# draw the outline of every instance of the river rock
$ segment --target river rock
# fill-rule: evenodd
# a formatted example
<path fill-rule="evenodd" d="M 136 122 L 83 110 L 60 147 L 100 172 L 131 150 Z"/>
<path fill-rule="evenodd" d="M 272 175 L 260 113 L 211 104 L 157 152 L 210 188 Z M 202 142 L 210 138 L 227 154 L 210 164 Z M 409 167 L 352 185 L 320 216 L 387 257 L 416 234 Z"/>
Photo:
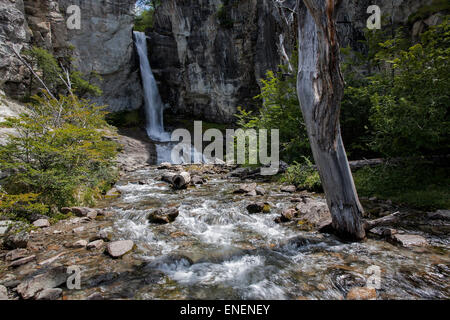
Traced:
<path fill-rule="evenodd" d="M 33 226 L 40 228 L 50 227 L 48 226 L 50 226 L 50 222 L 46 219 L 39 219 L 33 222 Z"/>
<path fill-rule="evenodd" d="M 40 291 L 36 296 L 36 300 L 57 300 L 60 298 L 61 298 L 63 290 L 60 288 L 50 288 Z"/>
<path fill-rule="evenodd" d="M 85 231 L 85 227 L 81 226 L 73 229 L 72 228 L 72 232 L 75 233 L 81 233 Z"/>
<path fill-rule="evenodd" d="M 92 294 L 87 297 L 87 300 L 104 300 L 104 298 L 100 293 L 96 292 Z"/>
<path fill-rule="evenodd" d="M 265 195 L 266 192 L 265 189 L 259 186 L 258 185 L 255 189 L 257 195 L 261 195 L 261 196 Z"/>
<path fill-rule="evenodd" d="M 9 232 L 9 233 L 4 240 L 3 246 L 9 249 L 25 248 L 27 247 L 30 236 L 29 235 L 26 231 L 22 231 L 15 233 Z"/>
<path fill-rule="evenodd" d="M 281 192 L 292 193 L 296 192 L 296 188 L 297 189 L 294 185 L 288 185 L 286 186 L 282 186 L 280 189 Z"/>
<path fill-rule="evenodd" d="M 28 253 L 28 250 L 23 248 L 19 248 L 21 249 L 16 249 L 8 252 L 5 256 L 6 261 L 12 261 L 20 259 L 26 257 Z"/>
<path fill-rule="evenodd" d="M 391 240 L 396 243 L 402 246 L 406 247 L 419 246 L 423 246 L 428 245 L 428 241 L 423 237 L 419 235 L 405 234 L 395 234 L 391 236 Z"/>
<path fill-rule="evenodd" d="M 75 242 L 72 246 L 74 248 L 83 248 L 87 246 L 88 242 L 85 240 L 79 240 Z"/>
<path fill-rule="evenodd" d="M 86 217 L 88 214 L 96 211 L 97 210 L 85 207 L 72 207 L 71 210 L 72 213 L 79 217 Z"/>
<path fill-rule="evenodd" d="M 270 211 L 270 206 L 268 203 L 262 202 L 255 202 L 257 203 L 253 203 L 249 204 L 246 208 L 247 210 L 250 214 L 259 213 L 269 213 Z"/>
<path fill-rule="evenodd" d="M 158 169 L 170 169 L 172 166 L 172 164 L 168 162 L 165 162 L 161 163 L 158 167 Z"/>
<path fill-rule="evenodd" d="M 120 240 L 122 241 L 117 241 L 111 242 L 107 244 L 107 251 L 111 257 L 116 258 L 118 258 L 122 256 L 132 250 L 134 246 L 134 242 L 131 240 Z"/>
<path fill-rule="evenodd" d="M 204 184 L 204 179 L 202 177 L 198 176 L 193 176 L 191 179 L 191 184 L 194 185 L 199 185 Z"/>
<path fill-rule="evenodd" d="M 233 192 L 233 193 L 238 194 L 243 194 L 254 193 L 256 196 L 256 187 L 257 187 L 256 183 L 252 183 L 248 184 L 240 184 L 238 189 Z"/>
<path fill-rule="evenodd" d="M 12 262 L 11 262 L 9 266 L 12 267 L 17 267 L 28 263 L 36 259 L 36 256 L 34 255 L 32 255 L 30 256 L 15 260 Z"/>
<path fill-rule="evenodd" d="M 376 297 L 376 292 L 375 288 L 359 287 L 353 287 L 348 293 L 346 297 L 347 300 L 375 300 L 377 296 Z"/>
<path fill-rule="evenodd" d="M 108 228 L 107 228 L 100 230 L 96 235 L 97 239 L 100 239 L 107 242 L 110 241 L 111 241 L 113 234 L 112 230 Z"/>
<path fill-rule="evenodd" d="M 163 174 L 162 178 L 161 176 L 161 181 L 163 181 L 171 184 L 175 175 L 174 173 L 169 173 L 171 172 Z"/>
<path fill-rule="evenodd" d="M 300 203 L 296 206 L 297 212 L 298 210 L 297 216 L 299 219 L 305 222 L 310 226 L 311 226 L 315 229 L 320 229 L 323 225 L 331 224 L 332 218 L 327 205 L 324 201 L 320 201 L 315 199 L 305 198 L 304 200 L 305 202 Z"/>
<path fill-rule="evenodd" d="M 289 209 L 287 209 L 282 212 L 281 216 L 276 218 L 275 221 L 277 223 L 281 223 L 290 221 L 295 218 L 297 211 L 293 208 Z"/>
<path fill-rule="evenodd" d="M 96 240 L 91 242 L 87 245 L 87 249 L 92 250 L 90 249 L 94 249 L 98 250 L 101 249 L 104 245 L 104 241 L 102 240 Z"/>
<path fill-rule="evenodd" d="M 61 266 L 48 270 L 47 272 L 33 276 L 24 281 L 17 286 L 17 291 L 23 299 L 29 299 L 33 298 L 36 294 L 42 290 L 57 287 L 66 282 L 67 279 L 66 268 Z"/>
<path fill-rule="evenodd" d="M 97 218 L 97 213 L 95 210 L 90 212 L 88 213 L 87 213 L 86 217 L 92 220 L 95 220 L 96 216 Z"/>
<path fill-rule="evenodd" d="M 161 208 L 149 214 L 148 218 L 149 222 L 159 224 L 165 224 L 173 222 L 177 217 L 179 214 L 179 212 L 178 208 L 173 208 L 163 209 Z"/>
<path fill-rule="evenodd" d="M 6 287 L 2 285 L 0 285 L 0 300 L 9 300 L 8 296 L 8 292 Z"/>

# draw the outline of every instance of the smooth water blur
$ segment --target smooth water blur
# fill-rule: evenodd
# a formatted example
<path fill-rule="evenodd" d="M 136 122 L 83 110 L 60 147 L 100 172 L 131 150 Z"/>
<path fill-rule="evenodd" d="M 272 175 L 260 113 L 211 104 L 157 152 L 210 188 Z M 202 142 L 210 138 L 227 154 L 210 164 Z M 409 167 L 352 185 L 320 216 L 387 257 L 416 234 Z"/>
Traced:
<path fill-rule="evenodd" d="M 401 248 L 382 240 L 370 239 L 360 243 L 345 243 L 330 235 L 302 231 L 294 224 L 276 224 L 273 219 L 284 209 L 293 206 L 289 199 L 293 197 L 279 192 L 279 184 L 263 183 L 268 195 L 263 197 L 249 197 L 232 193 L 241 181 L 226 180 L 217 175 L 211 175 L 207 184 L 176 192 L 155 178 L 162 174 L 161 170 L 150 168 L 132 174 L 116 186 L 123 195 L 110 205 L 119 217 L 114 226 L 116 238 L 131 239 L 137 243 L 140 256 L 145 262 L 144 272 L 161 272 L 164 276 L 164 280 L 136 290 L 136 297 L 144 299 L 300 299 L 343 299 L 351 287 L 366 285 L 368 267 L 375 265 L 381 267 L 381 288 L 378 293 L 380 299 L 450 299 L 448 282 L 450 260 L 448 252 L 449 240 L 447 236 L 440 237 L 418 231 L 413 231 L 426 237 L 432 246 L 421 248 Z M 174 223 L 163 225 L 148 224 L 146 217 L 151 210 L 179 205 L 180 214 Z M 257 200 L 271 203 L 272 213 L 248 215 L 246 205 Z"/>

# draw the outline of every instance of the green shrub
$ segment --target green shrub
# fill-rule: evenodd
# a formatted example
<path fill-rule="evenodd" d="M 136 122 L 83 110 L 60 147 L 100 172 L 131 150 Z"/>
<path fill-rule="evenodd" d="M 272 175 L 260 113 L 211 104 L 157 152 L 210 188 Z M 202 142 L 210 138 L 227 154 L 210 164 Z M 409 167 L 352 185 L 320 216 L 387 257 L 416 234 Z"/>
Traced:
<path fill-rule="evenodd" d="M 284 182 L 295 185 L 299 189 L 301 189 L 313 192 L 322 192 L 323 190 L 321 183 L 320 177 L 318 171 L 314 167 L 312 163 L 308 158 L 304 157 L 304 163 L 293 162 L 295 163 L 288 168 L 282 177 L 280 182 Z"/>
<path fill-rule="evenodd" d="M 46 94 L 42 97 L 37 96 L 33 97 L 34 102 L 26 114 L 22 114 L 17 118 L 9 118 L 6 123 L 11 127 L 16 129 L 17 135 L 10 135 L 7 144 L 0 147 L 0 170 L 10 173 L 1 183 L 7 193 L 13 195 L 33 194 L 37 196 L 31 200 L 49 207 L 59 207 L 80 204 L 90 204 L 116 179 L 116 173 L 113 169 L 113 160 L 116 154 L 117 147 L 115 143 L 103 139 L 102 130 L 107 129 L 103 108 L 75 96 L 60 96 L 57 101 Z"/>

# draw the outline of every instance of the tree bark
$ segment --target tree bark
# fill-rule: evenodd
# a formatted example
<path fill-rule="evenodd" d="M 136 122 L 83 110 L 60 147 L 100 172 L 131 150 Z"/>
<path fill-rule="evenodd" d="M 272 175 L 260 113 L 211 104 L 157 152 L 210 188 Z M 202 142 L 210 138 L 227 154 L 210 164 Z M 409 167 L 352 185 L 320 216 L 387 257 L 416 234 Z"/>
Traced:
<path fill-rule="evenodd" d="M 180 172 L 174 176 L 172 180 L 172 184 L 175 189 L 186 189 L 189 184 L 191 180 L 190 174 L 187 172 Z"/>
<path fill-rule="evenodd" d="M 339 236 L 352 240 L 361 240 L 366 236 L 362 218 L 363 209 L 359 201 L 342 140 L 339 121 L 340 107 L 344 84 L 339 65 L 339 48 L 335 26 L 335 18 L 336 0 L 298 0 L 299 65 L 299 70 L 297 82 L 297 91 L 315 162 L 318 168 L 321 180 L 332 217 L 332 227 Z"/>

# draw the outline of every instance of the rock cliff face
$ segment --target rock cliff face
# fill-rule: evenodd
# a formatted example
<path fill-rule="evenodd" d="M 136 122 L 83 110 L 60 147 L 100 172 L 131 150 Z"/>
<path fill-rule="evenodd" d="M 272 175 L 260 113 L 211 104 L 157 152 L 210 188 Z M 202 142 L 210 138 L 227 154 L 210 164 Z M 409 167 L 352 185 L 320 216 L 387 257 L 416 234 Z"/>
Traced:
<path fill-rule="evenodd" d="M 258 80 L 264 76 L 266 70 L 275 69 L 295 47 L 294 18 L 289 9 L 280 9 L 273 0 L 255 0 L 229 1 L 230 5 L 222 6 L 221 0 L 166 0 L 157 10 L 154 31 L 150 33 L 150 61 L 155 75 L 160 81 L 160 91 L 164 101 L 170 104 L 174 113 L 198 117 L 211 121 L 226 122 L 232 121 L 238 105 L 249 107 L 255 106 L 255 102 L 252 98 L 259 93 Z M 295 1 L 285 1 L 284 7 L 293 8 Z"/>
<path fill-rule="evenodd" d="M 18 98 L 24 95 L 30 74 L 14 56 L 11 50 L 13 44 L 20 50 L 36 45 L 53 52 L 55 56 L 65 56 L 69 51 L 69 46 L 73 46 L 72 54 L 75 58 L 75 63 L 81 72 L 88 73 L 95 70 L 102 76 L 103 80 L 100 85 L 104 93 L 102 97 L 96 99 L 96 103 L 108 105 L 109 110 L 114 111 L 139 108 L 143 102 L 143 96 L 140 81 L 139 66 L 136 62 L 132 36 L 134 4 L 135 0 L 116 0 L 107 2 L 94 0 L 1 0 L 0 7 L 0 86 L 11 97 Z M 67 15 L 67 8 L 71 5 L 78 5 L 81 9 L 81 28 L 77 30 L 69 30 L 66 25 Z"/>
<path fill-rule="evenodd" d="M 270 0 L 165 0 L 156 11 L 154 28 L 150 34 L 150 59 L 155 75 L 160 84 L 162 99 L 170 104 L 174 113 L 220 122 L 231 122 L 238 106 L 243 106 L 248 109 L 256 108 L 258 103 L 251 98 L 259 93 L 259 80 L 264 77 L 267 70 L 276 70 L 279 64 L 286 63 L 296 45 L 296 16 L 292 13 L 297 1 L 293 0 L 278 1 Z M 430 0 L 355 0 L 343 0 L 338 11 L 337 26 L 341 46 L 351 46 L 357 50 L 365 50 L 359 42 L 363 38 L 363 32 L 368 18 L 367 9 L 372 4 L 379 5 L 384 16 L 393 17 L 395 23 L 403 23 L 420 7 L 431 2 Z"/>

